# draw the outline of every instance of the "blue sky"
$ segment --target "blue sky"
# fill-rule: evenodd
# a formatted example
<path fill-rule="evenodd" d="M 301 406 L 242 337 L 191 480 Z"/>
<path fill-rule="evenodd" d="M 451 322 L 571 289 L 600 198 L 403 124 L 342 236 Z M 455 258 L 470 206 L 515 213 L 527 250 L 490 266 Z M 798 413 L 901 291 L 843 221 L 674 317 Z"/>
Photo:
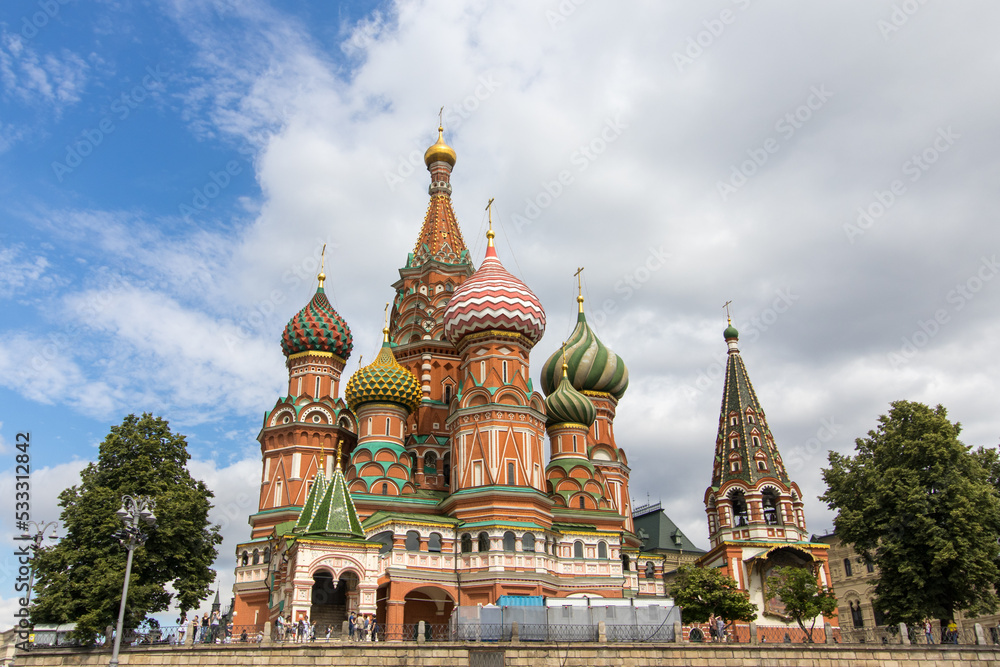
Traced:
<path fill-rule="evenodd" d="M 0 302 L 0 494 L 11 496 L 14 435 L 30 429 L 33 439 L 33 519 L 55 519 L 55 493 L 72 484 L 110 427 L 131 411 L 161 414 L 189 439 L 193 469 L 219 496 L 215 515 L 226 535 L 218 566 L 224 597 L 232 581 L 232 550 L 257 502 L 259 419 L 284 389 L 285 371 L 278 341 L 284 322 L 310 299 L 321 246 L 325 244 L 331 297 L 354 331 L 357 355 L 378 349 L 384 304 L 417 234 L 428 199 L 421 153 L 434 140 L 438 108 L 444 105 L 447 138 L 457 151 L 453 200 L 467 243 L 481 260 L 485 201 L 495 197 L 499 252 L 505 265 L 540 295 L 550 329 L 532 356 L 536 370 L 573 327 L 576 266 L 584 266 L 586 306 L 594 329 L 628 363 L 633 381 L 619 408 L 615 431 L 633 466 L 632 493 L 637 502 L 660 500 L 696 544 L 706 544 L 702 494 L 710 479 L 725 351 L 723 303 L 730 298 L 747 366 L 789 469 L 805 492 L 811 530 L 828 531 L 833 516 L 818 500 L 827 449 L 848 452 L 896 398 L 944 404 L 963 425 L 968 445 L 997 445 L 1000 366 L 990 343 L 998 321 L 997 128 L 995 5 L 918 5 L 908 14 L 890 0 L 792 8 L 747 0 L 613 6 L 590 2 L 425 3 L 99 2 L 7 2 L 0 17 Z M 11 605 L 10 564 L 0 563 L 0 611 Z M 2 535 L 14 530 L 2 515 Z"/>

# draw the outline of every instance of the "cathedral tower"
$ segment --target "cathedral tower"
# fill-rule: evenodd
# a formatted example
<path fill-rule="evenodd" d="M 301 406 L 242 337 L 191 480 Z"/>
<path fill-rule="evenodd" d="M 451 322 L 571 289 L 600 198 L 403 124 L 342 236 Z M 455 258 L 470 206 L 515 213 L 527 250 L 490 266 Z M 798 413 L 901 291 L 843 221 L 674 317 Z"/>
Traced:
<path fill-rule="evenodd" d="M 785 612 L 781 601 L 767 596 L 767 582 L 776 568 L 790 566 L 811 569 L 821 586 L 831 586 L 827 561 L 828 545 L 811 543 L 806 527 L 801 490 L 789 477 L 783 464 L 765 415 L 748 375 L 738 347 L 738 332 L 730 322 L 724 332 L 728 356 L 712 472 L 712 485 L 705 491 L 705 506 L 708 518 L 710 551 L 699 559 L 700 566 L 720 568 L 748 593 L 759 610 L 758 621 L 772 623 L 778 621 L 794 627 L 794 622 Z"/>
<path fill-rule="evenodd" d="M 437 141 L 426 150 L 424 158 L 431 180 L 429 188 L 430 201 L 414 248 L 393 287 L 396 291 L 389 322 L 390 335 L 396 359 L 420 380 L 420 403 L 408 419 L 405 446 L 414 459 L 413 485 L 423 489 L 449 491 L 451 482 L 451 457 L 448 445 L 449 435 L 445 427 L 450 403 L 458 389 L 459 353 L 444 335 L 444 309 L 453 293 L 474 271 L 452 204 L 450 176 L 456 161 L 455 151 L 444 142 L 443 128 L 439 126 Z"/>

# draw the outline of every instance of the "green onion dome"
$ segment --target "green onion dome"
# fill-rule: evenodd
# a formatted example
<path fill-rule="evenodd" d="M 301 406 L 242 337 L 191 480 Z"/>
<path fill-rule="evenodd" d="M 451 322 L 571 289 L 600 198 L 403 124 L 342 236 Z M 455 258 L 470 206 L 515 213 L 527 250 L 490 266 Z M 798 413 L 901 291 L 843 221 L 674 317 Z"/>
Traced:
<path fill-rule="evenodd" d="M 620 400 L 628 387 L 628 371 L 623 360 L 600 341 L 590 328 L 583 313 L 583 298 L 578 296 L 579 310 L 577 325 L 567 340 L 564 347 L 554 353 L 544 364 L 541 371 L 541 386 L 546 395 L 550 394 L 558 387 L 564 353 L 568 371 L 568 377 L 573 387 L 580 392 L 597 392 L 610 394 Z"/>
<path fill-rule="evenodd" d="M 320 272 L 317 291 L 309 303 L 296 314 L 287 324 L 282 335 L 281 344 L 285 356 L 306 352 L 326 352 L 331 353 L 345 360 L 349 357 L 353 344 L 352 335 L 347 324 L 331 305 L 325 293 L 323 285 L 326 276 Z"/>
<path fill-rule="evenodd" d="M 724 339 L 738 339 L 738 332 L 736 328 L 730 323 L 724 331 Z"/>
<path fill-rule="evenodd" d="M 546 425 L 550 426 L 554 424 L 565 423 L 578 424 L 588 427 L 592 425 L 596 418 L 596 409 L 591 400 L 573 387 L 568 378 L 568 366 L 564 363 L 562 378 L 558 386 L 545 400 L 547 416 Z"/>
<path fill-rule="evenodd" d="M 397 404 L 412 412 L 418 407 L 422 396 L 420 384 L 416 376 L 398 363 L 391 349 L 392 345 L 388 339 L 388 329 L 383 329 L 384 338 L 382 347 L 375 361 L 354 373 L 348 382 L 345 391 L 345 397 L 349 407 L 356 412 L 359 405 L 372 402 L 389 402 Z"/>

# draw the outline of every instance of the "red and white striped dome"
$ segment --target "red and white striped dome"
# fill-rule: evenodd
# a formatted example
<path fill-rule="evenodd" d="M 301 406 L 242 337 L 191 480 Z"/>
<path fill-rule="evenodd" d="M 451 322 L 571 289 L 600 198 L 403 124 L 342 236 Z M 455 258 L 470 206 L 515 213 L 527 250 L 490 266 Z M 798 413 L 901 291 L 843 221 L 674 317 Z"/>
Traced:
<path fill-rule="evenodd" d="M 489 330 L 499 330 L 520 333 L 527 337 L 533 346 L 542 338 L 545 326 L 545 313 L 537 297 L 526 285 L 506 270 L 498 258 L 491 242 L 479 270 L 455 290 L 444 313 L 444 334 L 454 346 L 466 335 Z"/>

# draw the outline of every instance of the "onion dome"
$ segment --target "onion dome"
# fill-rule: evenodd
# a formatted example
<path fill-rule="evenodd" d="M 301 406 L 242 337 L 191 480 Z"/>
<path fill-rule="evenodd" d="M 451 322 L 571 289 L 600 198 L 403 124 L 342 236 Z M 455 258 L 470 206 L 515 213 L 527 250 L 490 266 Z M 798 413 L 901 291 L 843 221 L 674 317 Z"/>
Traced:
<path fill-rule="evenodd" d="M 349 357 L 353 344 L 351 333 L 347 324 L 331 305 L 325 293 L 324 286 L 325 274 L 320 272 L 318 288 L 311 301 L 288 322 L 282 336 L 281 345 L 285 356 L 312 351 L 330 352 L 345 360 Z"/>
<path fill-rule="evenodd" d="M 479 269 L 456 289 L 448 303 L 444 316 L 444 332 L 449 341 L 456 346 L 464 336 L 479 332 L 494 330 L 514 332 L 524 335 L 534 346 L 543 336 L 545 325 L 545 313 L 536 295 L 521 281 L 508 272 L 499 260 L 493 242 L 494 234 L 491 228 L 487 233 L 488 245 L 485 257 Z"/>
<path fill-rule="evenodd" d="M 728 326 L 724 331 L 724 340 L 734 339 L 738 339 L 738 330 L 729 322 Z"/>
<path fill-rule="evenodd" d="M 610 394 L 620 400 L 628 387 L 628 371 L 623 359 L 602 343 L 592 331 L 587 323 L 583 309 L 583 297 L 578 295 L 579 311 L 577 325 L 567 340 L 563 349 L 557 350 L 543 365 L 541 373 L 541 386 L 546 395 L 552 394 L 557 386 L 564 353 L 568 371 L 568 377 L 574 388 L 582 392 L 596 392 Z"/>
<path fill-rule="evenodd" d="M 443 135 L 443 127 L 439 125 L 439 135 L 437 141 L 426 150 L 424 158 L 425 165 L 429 167 L 432 163 L 440 161 L 446 162 L 453 167 L 456 161 L 456 154 L 454 150 L 444 142 Z"/>
<path fill-rule="evenodd" d="M 545 400 L 547 416 L 546 426 L 562 423 L 578 424 L 588 427 L 592 425 L 596 418 L 596 409 L 591 400 L 573 387 L 568 378 L 568 364 L 563 364 L 563 375 L 558 387 Z"/>
<path fill-rule="evenodd" d="M 356 411 L 359 405 L 372 402 L 389 402 L 398 404 L 412 412 L 418 407 L 422 396 L 421 388 L 418 380 L 414 374 L 399 364 L 392 351 L 392 345 L 388 339 L 388 329 L 383 329 L 384 338 L 382 347 L 375 361 L 355 372 L 347 383 L 345 397 L 350 408 Z"/>

